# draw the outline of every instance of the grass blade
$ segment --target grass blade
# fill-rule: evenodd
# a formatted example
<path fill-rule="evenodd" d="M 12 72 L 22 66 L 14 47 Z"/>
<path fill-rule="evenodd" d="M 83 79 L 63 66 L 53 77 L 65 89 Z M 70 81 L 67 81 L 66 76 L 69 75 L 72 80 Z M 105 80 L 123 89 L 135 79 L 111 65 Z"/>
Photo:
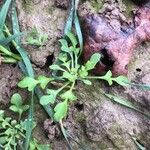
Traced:
<path fill-rule="evenodd" d="M 11 1 L 12 0 L 6 0 L 6 1 L 2 8 L 1 7 L 0 16 L 0 32 L 2 32 L 5 22 L 6 18 L 9 8 Z"/>
<path fill-rule="evenodd" d="M 126 83 L 129 84 L 131 86 L 132 86 L 145 90 L 150 90 L 150 85 L 143 84 L 139 84 L 133 83 L 129 82 L 131 83 Z"/>
<path fill-rule="evenodd" d="M 104 93 L 104 95 L 110 99 L 111 100 L 119 104 L 131 109 L 136 111 L 142 114 L 148 118 L 149 119 L 150 119 L 150 115 L 140 110 L 136 107 L 129 101 L 120 97 L 109 94 Z"/>
<path fill-rule="evenodd" d="M 80 46 L 80 55 L 81 55 L 83 48 L 83 38 L 80 25 L 79 20 L 76 9 L 74 15 L 74 22 L 77 35 Z"/>
<path fill-rule="evenodd" d="M 16 35 L 20 34 L 19 25 L 17 14 L 15 4 L 15 0 L 13 0 L 12 9 L 12 22 L 13 30 L 13 34 Z M 15 39 L 15 43 L 16 41 L 19 45 L 20 41 L 20 37 L 16 37 Z"/>
<path fill-rule="evenodd" d="M 68 17 L 66 23 L 64 31 L 64 35 L 67 35 L 68 32 L 71 32 L 73 23 L 73 19 L 74 15 L 73 16 L 75 8 L 75 4 L 74 0 L 71 0 L 71 9 Z"/>
<path fill-rule="evenodd" d="M 134 142 L 138 148 L 140 150 L 146 150 L 146 148 L 138 142 L 136 138 L 132 137 L 132 138 Z"/>
<path fill-rule="evenodd" d="M 27 75 L 34 78 L 34 72 L 32 66 L 32 65 L 28 56 L 26 52 L 23 48 L 20 47 L 21 43 L 20 42 L 20 38 L 18 38 L 13 41 L 12 41 L 17 50 L 21 56 L 22 57 L 25 68 L 24 70 L 25 70 Z M 29 113 L 26 126 L 26 137 L 25 146 L 25 150 L 28 150 L 31 139 L 32 134 L 33 120 L 34 116 L 33 118 L 34 108 L 34 91 L 32 91 L 32 96 L 30 106 Z M 20 32 L 17 16 L 15 5 L 15 1 L 13 1 L 12 10 L 12 18 L 13 30 L 14 34 L 16 34 L 20 33 Z M 9 34 L 10 36 L 10 33 Z"/>
<path fill-rule="evenodd" d="M 14 40 L 19 37 L 23 35 L 25 33 L 17 33 L 19 34 L 11 35 L 11 36 L 7 38 L 3 37 L 3 39 L 0 39 L 0 45 L 6 46 L 7 45 L 13 40 Z"/>

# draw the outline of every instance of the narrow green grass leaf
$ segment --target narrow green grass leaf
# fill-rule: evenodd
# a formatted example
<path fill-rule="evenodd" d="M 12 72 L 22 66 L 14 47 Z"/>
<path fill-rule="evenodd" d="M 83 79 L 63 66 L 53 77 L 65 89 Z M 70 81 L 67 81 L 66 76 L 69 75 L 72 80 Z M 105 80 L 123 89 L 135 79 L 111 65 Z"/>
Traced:
<path fill-rule="evenodd" d="M 138 112 L 142 114 L 148 118 L 149 119 L 150 119 L 150 115 L 149 114 L 144 112 L 140 110 L 136 107 L 128 100 L 124 99 L 120 97 L 109 94 L 104 93 L 106 97 L 107 97 L 113 101 L 119 104 L 129 108 Z"/>
<path fill-rule="evenodd" d="M 67 19 L 64 31 L 64 35 L 67 35 L 68 32 L 71 32 L 73 23 L 73 18 L 74 14 L 75 6 L 74 0 L 71 0 L 71 7 L 69 15 Z"/>
<path fill-rule="evenodd" d="M 12 0 L 6 0 L 6 1 L 2 8 L 1 7 L 0 16 L 0 32 L 2 32 L 5 22 L 6 18 L 9 8 L 11 1 Z"/>
<path fill-rule="evenodd" d="M 139 88 L 140 89 L 146 90 L 150 90 L 150 85 L 142 84 L 138 84 L 130 82 L 127 82 L 128 85 Z"/>
<path fill-rule="evenodd" d="M 17 19 L 17 14 L 15 6 L 15 0 L 13 0 L 12 9 L 12 21 L 13 31 L 14 35 L 16 35 L 20 34 L 19 26 L 18 17 Z M 20 42 L 20 37 L 16 37 L 15 40 L 19 45 Z"/>
<path fill-rule="evenodd" d="M 6 46 L 7 45 L 13 40 L 14 40 L 19 37 L 25 34 L 23 33 L 20 33 L 12 35 L 7 38 L 6 37 L 0 38 L 0 45 Z"/>
<path fill-rule="evenodd" d="M 138 142 L 136 138 L 132 137 L 132 138 L 134 142 L 138 148 L 140 150 L 146 150 L 146 148 Z"/>
<path fill-rule="evenodd" d="M 23 60 L 24 65 L 21 65 L 25 67 L 23 70 L 26 71 L 26 74 L 31 77 L 34 78 L 34 72 L 29 58 L 25 50 L 19 46 L 21 45 L 20 40 L 18 37 L 17 40 L 16 38 L 14 42 L 13 40 L 13 43 L 17 50 L 21 56 Z M 32 91 L 32 96 L 30 105 L 29 114 L 27 121 L 26 128 L 26 137 L 25 146 L 25 150 L 28 150 L 32 134 L 33 120 L 34 116 L 33 118 L 34 106 L 34 91 Z M 13 32 L 17 34 L 17 33 L 21 33 L 20 32 L 17 16 L 15 5 L 15 1 L 13 1 L 13 7 L 12 20 L 13 28 Z"/>
<path fill-rule="evenodd" d="M 74 18 L 75 27 L 78 39 L 80 46 L 80 55 L 81 55 L 83 48 L 83 38 L 80 25 L 79 20 L 77 13 L 77 12 L 75 9 Z"/>

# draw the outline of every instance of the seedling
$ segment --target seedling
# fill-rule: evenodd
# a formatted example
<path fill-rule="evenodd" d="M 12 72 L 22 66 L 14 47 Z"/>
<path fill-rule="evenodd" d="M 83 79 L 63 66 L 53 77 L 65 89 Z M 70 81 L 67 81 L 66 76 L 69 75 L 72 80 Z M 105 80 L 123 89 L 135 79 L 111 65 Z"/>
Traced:
<path fill-rule="evenodd" d="M 25 131 L 26 131 L 25 127 L 26 121 L 20 121 L 22 113 L 26 111 L 29 107 L 28 105 L 23 105 L 22 99 L 20 95 L 17 93 L 13 95 L 11 99 L 11 103 L 10 110 L 12 110 L 14 112 L 19 114 L 18 121 L 10 117 L 6 117 L 3 110 L 0 110 L 0 143 L 0 148 L 3 148 L 5 150 L 15 150 L 17 147 L 19 143 L 19 141 L 21 142 L 25 137 Z"/>
<path fill-rule="evenodd" d="M 47 77 L 41 76 L 36 79 L 34 79 L 30 77 L 26 77 L 21 81 L 18 84 L 19 87 L 24 88 L 28 88 L 29 91 L 33 91 L 37 85 L 40 85 L 44 90 L 46 87 L 48 83 L 53 84 L 53 81 L 57 82 L 62 83 L 62 87 L 56 87 L 56 90 L 47 88 L 46 91 L 47 94 L 41 97 L 40 101 L 41 105 L 53 105 L 54 107 L 54 120 L 56 121 L 60 121 L 66 117 L 68 112 L 69 104 L 70 104 L 78 99 L 75 93 L 75 85 L 78 81 L 82 81 L 84 84 L 88 85 L 92 85 L 91 79 L 98 79 L 107 81 L 109 85 L 112 85 L 114 81 L 115 82 L 121 85 L 128 85 L 124 82 L 128 82 L 128 80 L 125 76 L 113 77 L 111 71 L 109 71 L 103 76 L 89 76 L 89 71 L 90 71 L 95 68 L 96 64 L 100 61 L 101 55 L 98 53 L 93 54 L 89 61 L 84 65 L 80 65 L 78 62 L 80 53 L 80 48 L 78 47 L 78 43 L 76 38 L 73 33 L 68 33 L 67 38 L 68 36 L 68 42 L 65 38 L 60 40 L 62 52 L 58 55 L 59 64 L 60 65 L 56 64 L 50 66 L 50 69 L 54 71 L 58 71 L 55 77 Z M 56 101 L 57 97 L 59 100 Z"/>
<path fill-rule="evenodd" d="M 23 143 L 23 141 L 25 138 L 26 128 L 27 120 L 22 121 L 21 118 L 22 114 L 29 109 L 29 105 L 23 105 L 22 97 L 17 93 L 16 93 L 12 96 L 11 101 L 11 106 L 8 108 L 13 112 L 18 114 L 18 121 L 10 117 L 5 116 L 5 112 L 2 110 L 0 110 L 0 149 L 9 150 L 15 150 L 19 147 L 22 147 Z M 36 139 L 32 139 L 30 143 L 30 149 L 28 150 L 42 150 L 43 147 L 46 150 L 50 150 L 50 145 L 43 145 L 38 143 Z M 36 124 L 34 121 L 33 128 L 35 128 Z"/>
<path fill-rule="evenodd" d="M 29 105 L 23 105 L 22 96 L 21 98 L 20 94 L 16 93 L 12 96 L 11 101 L 11 105 L 9 109 L 13 111 L 14 112 L 18 113 L 19 115 L 18 121 L 20 121 L 23 111 L 24 112 L 29 109 Z"/>
<path fill-rule="evenodd" d="M 48 36 L 49 35 L 40 33 L 36 27 L 34 27 L 31 32 L 27 38 L 27 42 L 26 43 L 30 45 L 32 45 L 39 46 L 39 47 L 43 46 L 48 39 Z"/>

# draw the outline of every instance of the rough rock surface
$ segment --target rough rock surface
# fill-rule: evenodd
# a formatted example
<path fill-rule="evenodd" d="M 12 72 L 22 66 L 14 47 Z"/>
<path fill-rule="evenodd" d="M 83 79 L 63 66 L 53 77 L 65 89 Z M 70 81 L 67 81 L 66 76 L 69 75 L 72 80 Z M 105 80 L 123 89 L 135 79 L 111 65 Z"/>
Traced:
<path fill-rule="evenodd" d="M 16 65 L 15 67 L 11 65 L 4 65 L 4 64 L 0 66 L 0 103 L 7 104 L 10 100 L 11 95 L 16 91 L 16 92 L 18 91 L 17 84 L 19 80 L 21 77 L 21 73 Z M 24 97 L 24 92 L 22 93 Z"/>
<path fill-rule="evenodd" d="M 138 149 L 133 139 L 134 138 L 148 150 L 150 146 L 150 121 L 143 115 L 137 112 L 119 105 L 110 101 L 101 94 L 101 88 L 106 92 L 112 93 L 115 95 L 123 97 L 129 100 L 142 111 L 149 113 L 150 111 L 150 92 L 141 90 L 134 87 L 126 88 L 122 88 L 117 85 L 110 87 L 103 82 L 95 81 L 92 86 L 84 86 L 79 83 L 77 87 L 78 102 L 72 105 L 67 118 L 64 124 L 69 133 L 74 138 L 70 141 L 74 145 L 74 149 L 79 150 L 81 149 L 73 140 L 76 140 L 84 145 L 87 150 L 134 150 Z M 47 57 L 53 53 L 54 53 L 54 57 L 58 52 L 58 45 L 57 40 L 62 34 L 67 11 L 55 5 L 56 4 L 54 0 L 31 0 L 33 1 L 26 0 L 26 4 L 21 1 L 17 0 L 17 4 L 20 24 L 23 31 L 25 31 L 35 26 L 39 28 L 44 33 L 48 33 L 49 37 L 47 44 L 39 49 L 32 47 L 27 47 L 31 57 L 32 62 L 35 64 L 37 73 L 41 72 L 41 68 L 45 65 Z M 125 15 L 128 5 L 135 7 L 129 0 L 121 1 L 123 0 L 104 0 L 102 4 L 97 0 L 98 4 L 93 2 L 84 0 L 84 2 L 80 3 L 79 12 L 81 17 L 87 13 L 94 12 L 105 13 L 108 17 L 108 21 L 114 25 L 117 25 L 120 19 L 124 20 Z M 61 134 L 57 132 L 57 129 L 51 121 L 46 121 L 47 116 L 38 104 L 36 106 L 36 116 L 38 125 L 34 132 L 34 136 L 42 143 L 50 143 L 54 150 L 68 150 L 67 145 Z M 129 69 L 128 76 L 130 80 L 136 83 L 141 83 L 150 84 L 150 65 L 149 61 L 150 55 L 150 43 L 144 43 L 134 51 L 134 57 L 132 61 L 129 65 Z M 11 90 L 17 91 L 16 85 L 21 76 L 17 68 L 6 65 L 0 65 L 0 81 L 1 85 L 0 90 L 0 99 L 8 101 L 10 96 L 8 92 Z M 44 132 L 44 120 L 46 120 L 45 124 L 46 131 L 52 132 L 49 134 Z M 100 4 L 99 10 L 94 8 Z M 110 11 L 106 11 L 109 7 Z M 47 136 L 51 136 L 49 140 Z"/>
<path fill-rule="evenodd" d="M 58 38 L 60 38 L 63 34 L 64 23 L 66 18 L 67 12 L 66 10 L 58 8 L 59 1 L 49 0 L 35 0 L 29 1 L 31 0 L 21 1 L 17 0 L 17 5 L 19 17 L 21 28 L 22 31 L 29 31 L 34 27 L 35 27 L 41 32 L 48 35 L 48 41 L 47 41 L 45 46 L 38 48 L 39 47 L 35 48 L 34 46 L 26 46 L 26 47 L 29 51 L 31 58 L 32 62 L 36 65 L 40 67 L 43 67 L 45 64 L 47 60 L 48 56 L 52 55 L 55 51 L 56 56 L 58 52 Z M 65 7 L 67 7 L 66 3 L 64 3 Z"/>

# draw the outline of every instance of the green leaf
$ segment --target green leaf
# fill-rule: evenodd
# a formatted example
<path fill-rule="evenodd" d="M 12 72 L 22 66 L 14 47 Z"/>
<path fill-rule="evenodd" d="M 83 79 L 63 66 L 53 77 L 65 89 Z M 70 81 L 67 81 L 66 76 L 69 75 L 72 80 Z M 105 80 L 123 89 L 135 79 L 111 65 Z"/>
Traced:
<path fill-rule="evenodd" d="M 101 56 L 99 53 L 96 53 L 92 55 L 90 59 L 85 65 L 85 67 L 87 71 L 90 70 L 94 69 L 96 65 L 100 60 Z"/>
<path fill-rule="evenodd" d="M 146 148 L 138 142 L 136 138 L 132 137 L 133 140 L 139 149 L 140 150 L 146 150 Z"/>
<path fill-rule="evenodd" d="M 44 144 L 46 145 L 38 145 L 37 148 L 39 150 L 52 150 L 50 146 L 51 145 L 46 144 L 48 145 Z"/>
<path fill-rule="evenodd" d="M 21 45 L 20 40 L 18 42 L 17 40 L 15 44 L 14 42 L 14 45 L 16 49 L 19 53 L 21 56 L 23 61 L 19 63 L 19 66 L 25 75 L 29 76 L 33 78 L 34 78 L 34 72 L 32 66 L 32 65 L 28 56 L 27 52 L 22 48 L 19 46 Z M 32 127 L 34 122 L 33 119 L 33 114 L 34 100 L 33 102 L 34 91 L 32 91 L 32 96 L 31 100 L 30 109 L 28 117 L 26 129 L 27 129 L 26 132 L 25 145 L 25 149 L 29 149 L 28 148 L 30 141 L 32 133 L 32 128 L 30 127 Z M 13 31 L 16 30 L 17 30 L 18 34 L 20 32 L 19 27 L 17 13 L 13 13 L 12 15 Z M 16 10 L 15 6 L 14 4 L 12 8 Z M 10 32 L 9 33 L 11 36 Z"/>
<path fill-rule="evenodd" d="M 29 109 L 29 105 L 23 105 L 22 108 L 23 112 L 27 111 Z"/>
<path fill-rule="evenodd" d="M 7 141 L 6 140 L 7 136 L 4 136 L 0 137 L 0 145 L 2 145 L 6 143 Z"/>
<path fill-rule="evenodd" d="M 63 73 L 63 77 L 67 79 L 72 82 L 76 80 L 77 79 L 76 75 L 70 73 L 66 71 L 64 72 Z"/>
<path fill-rule="evenodd" d="M 65 53 L 60 53 L 58 57 L 58 59 L 62 61 L 62 62 L 66 62 L 67 60 L 67 54 Z"/>
<path fill-rule="evenodd" d="M 4 115 L 4 110 L 0 110 L 0 117 L 3 117 Z"/>
<path fill-rule="evenodd" d="M 111 79 L 119 84 L 120 85 L 125 86 L 129 85 L 126 83 L 129 83 L 129 81 L 127 77 L 123 76 L 119 76 L 115 78 L 113 78 Z"/>
<path fill-rule="evenodd" d="M 68 42 L 64 39 L 60 39 L 59 42 L 61 42 L 61 46 L 62 44 L 61 49 L 62 51 L 68 53 L 70 53 L 70 48 L 68 46 Z"/>
<path fill-rule="evenodd" d="M 59 70 L 63 71 L 63 69 L 59 66 L 55 64 L 53 66 L 52 64 L 49 68 L 53 70 Z"/>
<path fill-rule="evenodd" d="M 70 32 L 68 32 L 67 35 L 69 38 L 74 48 L 76 48 L 76 47 L 78 43 L 76 38 L 74 34 Z"/>
<path fill-rule="evenodd" d="M 66 36 L 69 31 L 70 33 L 72 28 L 74 17 L 73 19 L 74 15 L 75 5 L 74 0 L 71 1 L 71 6 L 68 18 L 67 19 L 66 25 L 65 26 L 64 33 Z"/>
<path fill-rule="evenodd" d="M 48 35 L 46 34 L 40 33 L 36 27 L 34 27 L 29 35 L 28 34 L 27 40 L 27 44 L 39 46 L 43 46 L 46 41 L 47 41 L 48 37 Z"/>
<path fill-rule="evenodd" d="M 72 61 L 69 61 L 65 62 L 61 65 L 64 66 L 69 70 L 70 70 L 71 62 Z"/>
<path fill-rule="evenodd" d="M 19 112 L 19 108 L 15 105 L 12 105 L 8 108 L 14 112 Z"/>
<path fill-rule="evenodd" d="M 87 85 L 92 85 L 92 82 L 89 80 L 81 80 Z"/>
<path fill-rule="evenodd" d="M 81 78 L 86 78 L 84 77 L 88 76 L 88 73 L 85 67 L 86 66 L 82 66 L 80 70 L 79 69 L 79 74 Z"/>
<path fill-rule="evenodd" d="M 43 105 L 48 105 L 49 103 L 54 104 L 56 97 L 53 95 L 45 95 L 41 97 L 40 100 L 40 104 Z"/>
<path fill-rule="evenodd" d="M 11 123 L 12 127 L 13 126 L 17 125 L 17 121 L 16 120 L 12 120 Z"/>
<path fill-rule="evenodd" d="M 4 5 L 3 6 L 0 11 L 0 31 L 1 33 L 4 26 L 6 18 L 9 8 L 11 1 L 12 0 L 6 0 Z"/>
<path fill-rule="evenodd" d="M 47 94 L 53 95 L 57 95 L 59 92 L 59 90 L 47 89 Z"/>
<path fill-rule="evenodd" d="M 36 150 L 36 146 L 34 142 L 32 141 L 31 140 L 29 150 Z"/>
<path fill-rule="evenodd" d="M 112 85 L 113 84 L 112 79 L 112 72 L 110 71 L 108 71 L 105 75 L 101 77 L 101 79 L 105 80 L 110 84 L 108 85 Z"/>
<path fill-rule="evenodd" d="M 42 76 L 39 76 L 37 80 L 38 80 L 42 89 L 45 89 L 47 85 L 50 81 L 53 81 L 53 78 L 48 78 L 44 76 L 40 75 Z"/>
<path fill-rule="evenodd" d="M 56 121 L 60 121 L 61 120 L 65 117 L 66 117 L 68 109 L 68 103 L 66 99 L 65 101 L 57 104 L 54 109 L 55 113 L 54 114 L 54 118 Z"/>
<path fill-rule="evenodd" d="M 39 82 L 33 78 L 31 77 L 25 77 L 23 80 L 18 83 L 18 86 L 21 88 L 28 88 L 28 91 L 33 91 L 36 86 Z"/>
<path fill-rule="evenodd" d="M 77 98 L 71 90 L 69 90 L 59 96 L 61 97 L 61 98 L 65 100 L 66 99 L 72 101 L 77 100 Z"/>
<path fill-rule="evenodd" d="M 16 106 L 21 106 L 23 102 L 22 103 L 22 98 L 20 94 L 18 93 L 17 93 L 13 94 L 13 96 L 11 98 L 11 103 L 15 105 Z"/>
<path fill-rule="evenodd" d="M 3 124 L 1 124 L 3 128 L 7 128 L 5 127 L 10 125 L 9 121 L 10 123 L 11 119 L 12 118 L 9 117 L 5 118 L 5 120 L 1 123 Z"/>
<path fill-rule="evenodd" d="M 59 42 L 60 42 L 62 46 L 68 47 L 68 43 L 67 40 L 63 39 L 60 39 Z"/>
<path fill-rule="evenodd" d="M 75 8 L 74 15 L 74 19 L 75 27 L 78 39 L 80 46 L 80 55 L 81 55 L 83 48 L 83 38 L 81 29 L 79 19 L 77 14 L 77 10 Z M 77 2 L 77 1 L 76 0 L 76 2 Z"/>

